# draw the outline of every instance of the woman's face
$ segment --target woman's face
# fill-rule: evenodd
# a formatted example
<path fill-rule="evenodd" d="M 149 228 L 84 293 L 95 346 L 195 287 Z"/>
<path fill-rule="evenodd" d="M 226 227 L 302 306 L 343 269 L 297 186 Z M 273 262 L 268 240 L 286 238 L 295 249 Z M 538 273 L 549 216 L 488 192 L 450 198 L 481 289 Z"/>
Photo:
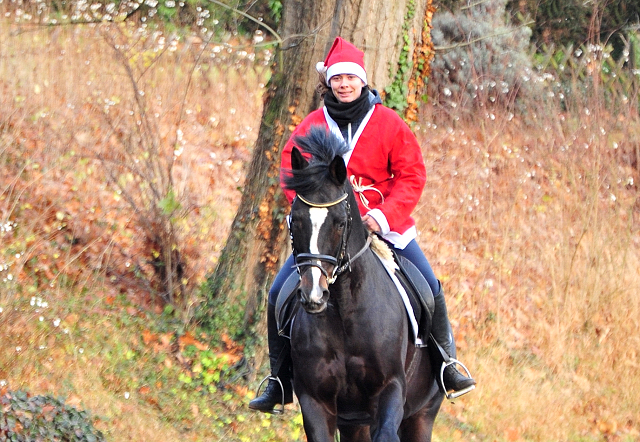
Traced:
<path fill-rule="evenodd" d="M 351 74 L 338 74 L 340 75 L 335 75 L 330 78 L 330 85 L 334 95 L 340 103 L 348 103 L 353 101 L 360 97 L 364 83 L 358 76 Z"/>

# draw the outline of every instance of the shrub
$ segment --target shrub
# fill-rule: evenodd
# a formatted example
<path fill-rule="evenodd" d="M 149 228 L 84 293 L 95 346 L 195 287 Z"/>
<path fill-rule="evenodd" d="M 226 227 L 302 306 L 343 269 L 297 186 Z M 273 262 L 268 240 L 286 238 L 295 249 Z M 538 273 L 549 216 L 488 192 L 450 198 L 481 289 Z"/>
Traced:
<path fill-rule="evenodd" d="M 91 442 L 104 441 L 105 439 L 101 432 L 95 429 L 89 415 L 84 411 L 78 410 L 51 396 L 31 396 L 25 391 L 7 392 L 0 397 L 0 439 L 10 441 L 82 441 Z"/>
<path fill-rule="evenodd" d="M 576 47 L 596 41 L 605 42 L 613 47 L 612 56 L 617 60 L 622 56 L 627 40 L 637 27 L 640 14 L 640 2 L 619 0 L 602 2 L 589 2 L 581 0 L 555 0 L 551 1 L 529 0 L 508 0 L 507 7 L 516 22 L 524 17 L 532 17 L 536 19 L 532 27 L 533 31 L 532 41 L 539 50 L 544 45 L 552 45 L 565 46 L 572 45 Z"/>
<path fill-rule="evenodd" d="M 526 27 L 513 27 L 505 23 L 505 0 L 489 0 L 451 12 L 442 12 L 434 15 L 433 22 L 432 38 L 437 50 L 432 66 L 432 80 L 430 86 L 430 95 L 437 106 L 470 109 L 486 106 L 499 106 L 511 108 L 517 100 L 536 93 L 535 83 L 531 80 L 533 75 L 529 53 L 529 41 L 532 31 Z"/>

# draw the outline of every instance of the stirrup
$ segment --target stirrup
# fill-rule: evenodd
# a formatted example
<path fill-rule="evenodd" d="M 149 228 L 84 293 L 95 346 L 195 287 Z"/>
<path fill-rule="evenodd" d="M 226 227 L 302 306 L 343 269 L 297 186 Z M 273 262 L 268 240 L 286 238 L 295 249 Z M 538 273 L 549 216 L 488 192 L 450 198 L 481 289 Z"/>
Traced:
<path fill-rule="evenodd" d="M 470 372 L 465 365 L 461 362 L 454 358 L 449 358 L 448 362 L 443 362 L 441 366 L 439 379 L 441 388 L 444 392 L 446 399 L 451 400 L 466 394 L 475 389 L 475 384 L 461 390 L 457 391 L 447 392 L 444 382 L 444 372 L 446 368 L 451 365 L 458 365 L 462 367 L 465 371 L 468 378 L 472 378 Z"/>
<path fill-rule="evenodd" d="M 282 399 L 281 408 L 274 407 L 271 411 L 264 411 L 267 413 L 278 415 L 284 414 L 285 408 L 285 394 L 283 385 L 281 381 L 278 376 L 267 375 L 261 382 L 258 387 L 256 391 L 256 397 L 258 397 L 260 389 L 265 382 L 269 380 L 273 380 L 277 382 L 280 387 L 282 395 Z"/>

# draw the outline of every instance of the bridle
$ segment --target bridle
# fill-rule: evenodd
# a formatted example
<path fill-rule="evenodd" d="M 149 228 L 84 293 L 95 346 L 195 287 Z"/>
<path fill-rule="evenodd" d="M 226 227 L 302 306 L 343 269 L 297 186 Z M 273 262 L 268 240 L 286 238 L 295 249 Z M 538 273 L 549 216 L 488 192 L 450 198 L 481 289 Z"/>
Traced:
<path fill-rule="evenodd" d="M 347 222 L 342 234 L 341 242 L 338 255 L 334 256 L 322 254 L 304 253 L 298 253 L 293 246 L 293 230 L 292 228 L 293 218 L 291 218 L 290 233 L 292 244 L 293 254 L 295 262 L 294 266 L 300 275 L 302 269 L 308 267 L 315 267 L 319 269 L 325 277 L 328 285 L 333 284 L 339 275 L 348 270 L 351 271 L 351 263 L 363 254 L 369 246 L 371 242 L 371 237 L 368 237 L 365 245 L 352 259 L 346 251 L 351 230 L 352 219 L 350 204 L 348 198 L 348 194 L 346 192 L 335 200 L 323 203 L 319 203 L 309 200 L 298 194 L 296 198 L 307 206 L 317 208 L 327 208 L 332 207 L 344 202 L 347 215 Z M 322 265 L 322 261 L 333 265 L 333 270 L 330 276 Z"/>

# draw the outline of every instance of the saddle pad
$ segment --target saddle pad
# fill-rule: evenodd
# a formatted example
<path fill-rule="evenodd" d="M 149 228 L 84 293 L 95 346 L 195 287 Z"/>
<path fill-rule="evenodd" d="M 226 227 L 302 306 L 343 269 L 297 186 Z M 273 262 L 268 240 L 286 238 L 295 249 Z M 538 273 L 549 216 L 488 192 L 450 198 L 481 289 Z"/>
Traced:
<path fill-rule="evenodd" d="M 429 286 L 425 279 L 412 262 L 394 253 L 394 262 L 388 260 L 376 253 L 388 274 L 396 286 L 400 294 L 406 310 L 413 332 L 414 344 L 419 347 L 426 347 L 428 344 L 428 337 L 430 333 L 431 325 L 431 320 L 434 309 L 434 302 L 433 295 Z"/>
<path fill-rule="evenodd" d="M 418 336 L 419 330 L 418 324 L 408 294 L 393 270 L 386 265 L 384 267 L 390 277 L 396 286 L 407 311 L 407 313 L 411 326 L 413 332 L 414 344 L 419 347 L 426 346 L 426 343 L 423 343 L 421 338 Z"/>
<path fill-rule="evenodd" d="M 399 268 L 396 273 L 404 287 L 410 297 L 419 328 L 419 335 L 425 345 L 431 330 L 432 319 L 435 308 L 434 296 L 428 283 L 422 274 L 412 262 L 396 253 L 395 258 Z"/>

